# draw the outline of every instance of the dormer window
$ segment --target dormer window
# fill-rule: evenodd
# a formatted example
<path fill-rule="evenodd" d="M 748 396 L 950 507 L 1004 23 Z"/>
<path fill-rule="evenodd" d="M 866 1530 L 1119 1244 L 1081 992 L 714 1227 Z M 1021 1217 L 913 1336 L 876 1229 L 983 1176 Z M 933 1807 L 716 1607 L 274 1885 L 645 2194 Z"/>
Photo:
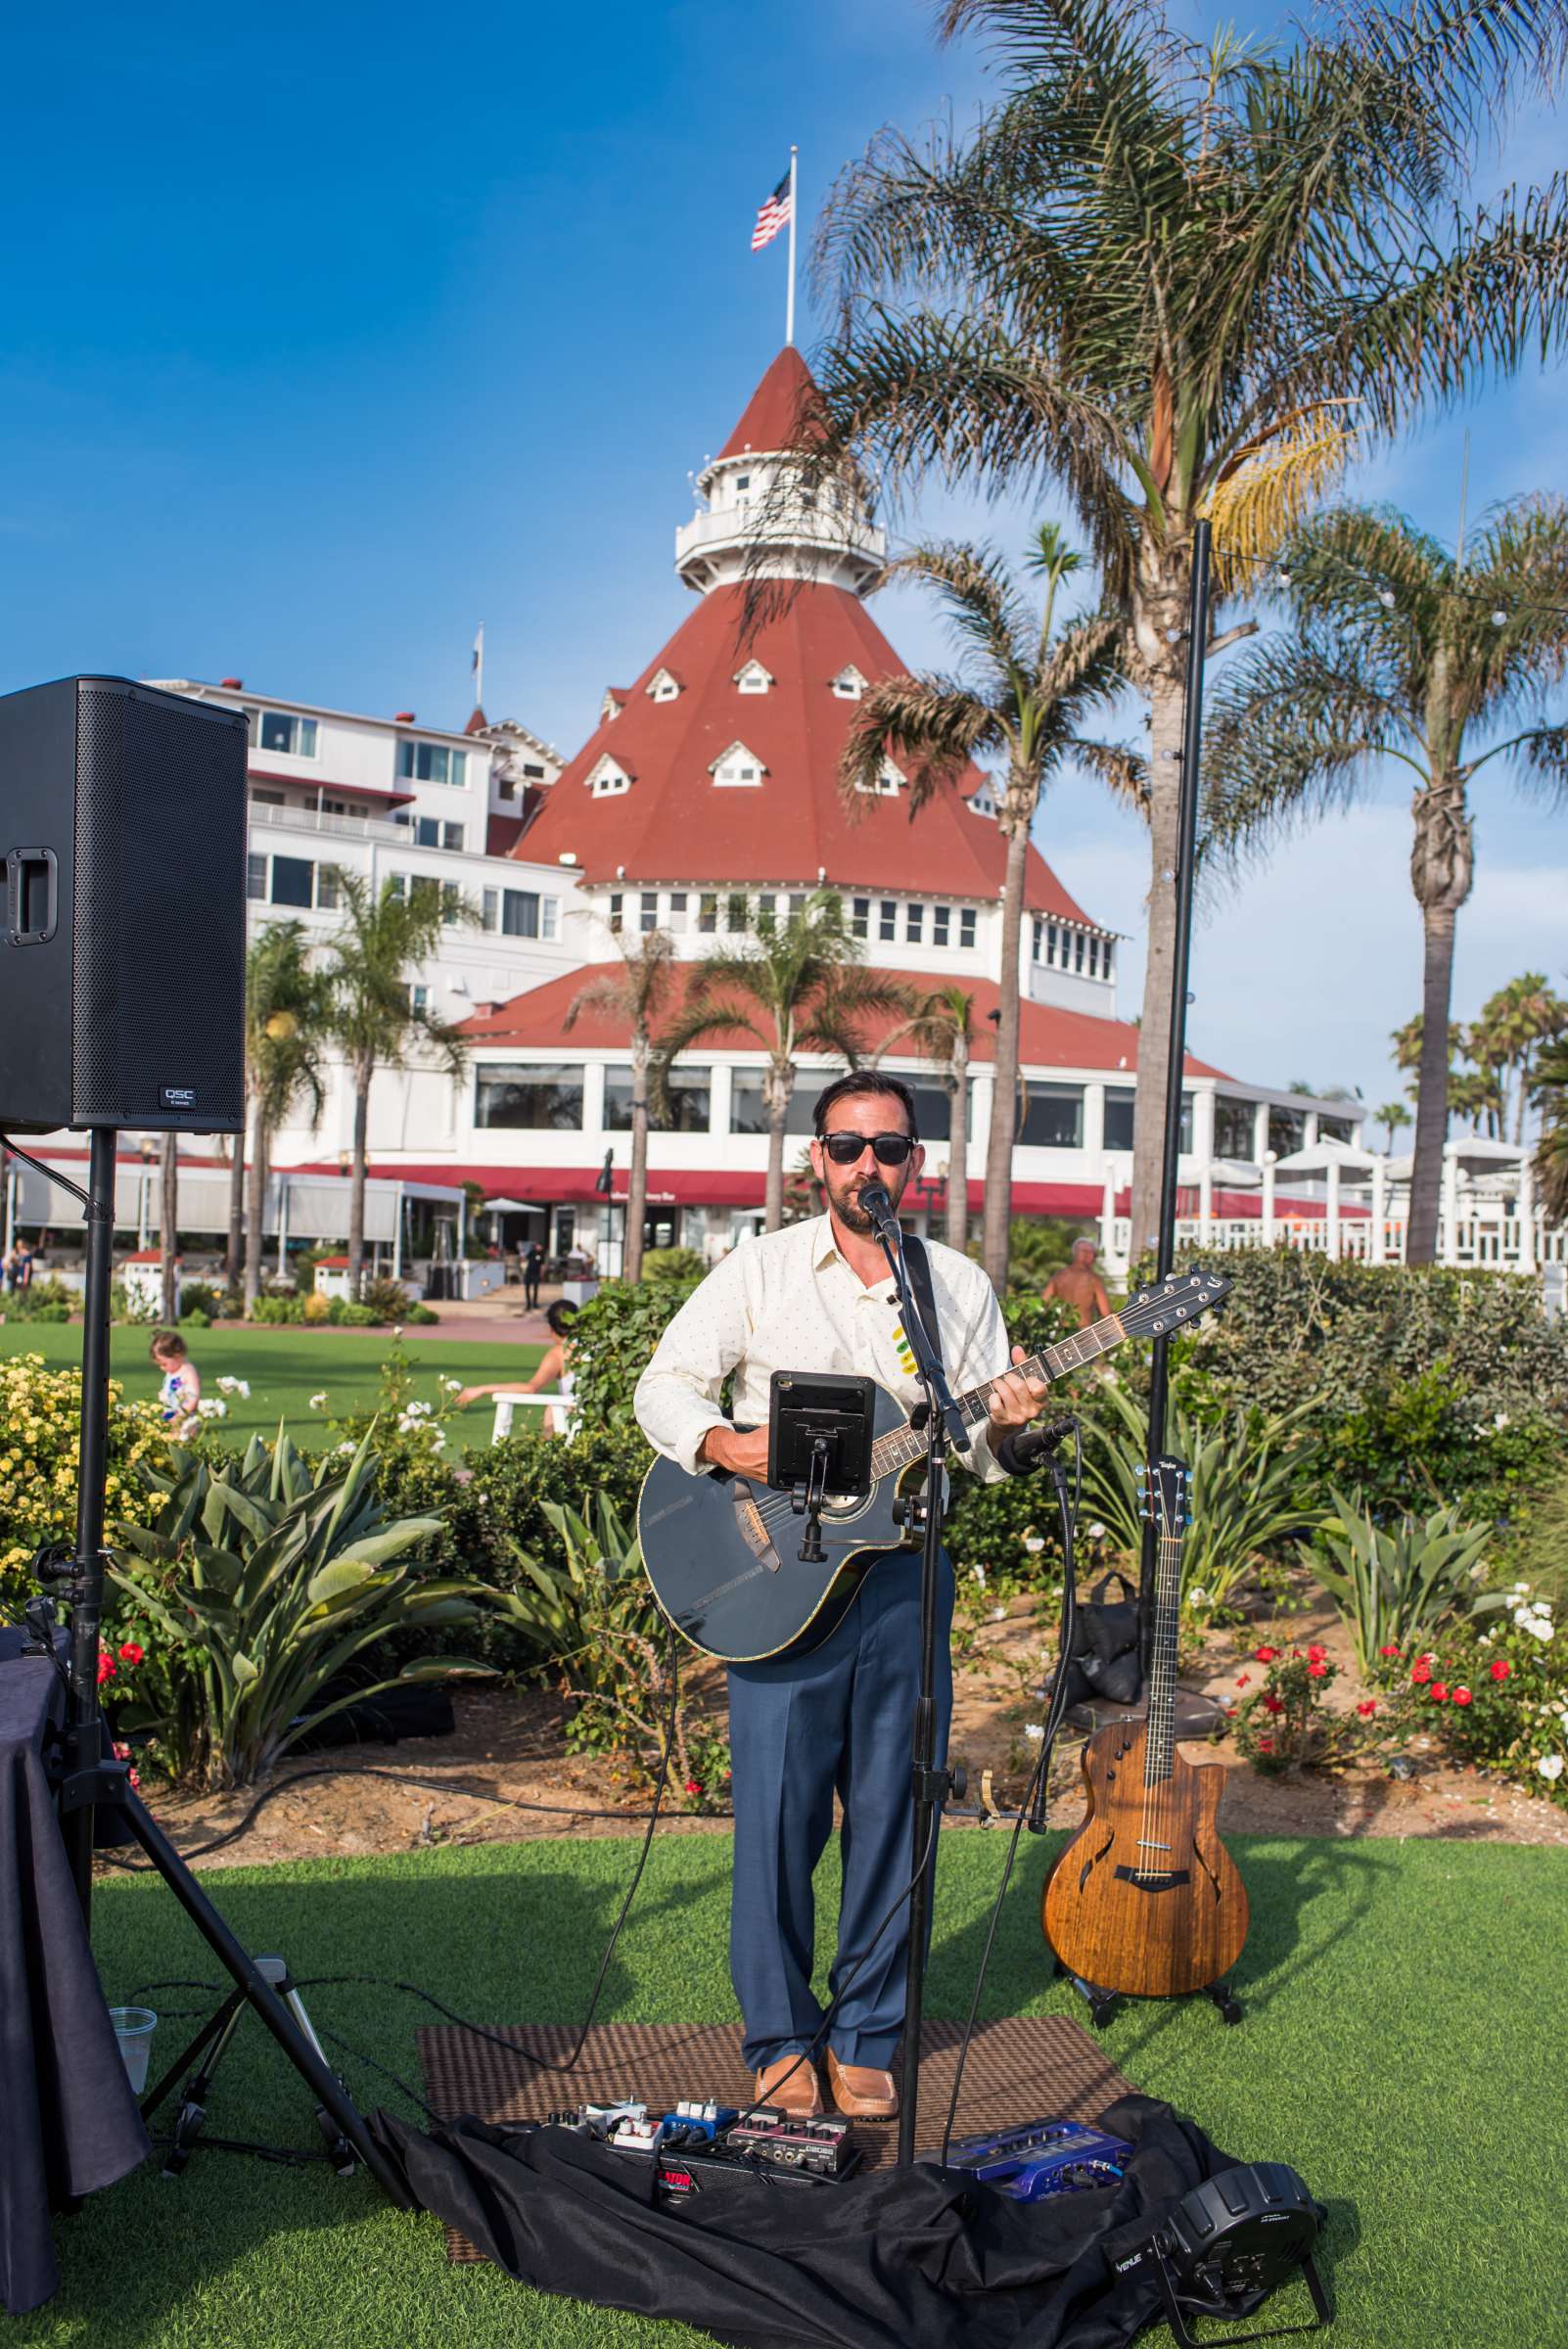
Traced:
<path fill-rule="evenodd" d="M 878 796 L 897 796 L 908 779 L 890 758 L 885 758 L 876 781 L 870 784 L 862 782 L 856 785 L 857 790 Z"/>
<path fill-rule="evenodd" d="M 649 681 L 646 691 L 650 699 L 658 703 L 670 702 L 677 698 L 681 690 L 680 683 L 669 669 L 662 667 Z"/>
<path fill-rule="evenodd" d="M 760 787 L 765 770 L 762 761 L 737 740 L 709 766 L 716 787 L 739 788 Z"/>
<path fill-rule="evenodd" d="M 848 664 L 831 681 L 831 689 L 836 698 L 858 701 L 866 691 L 868 681 L 860 670 L 853 664 Z"/>
<path fill-rule="evenodd" d="M 759 661 L 753 659 L 734 674 L 733 681 L 742 694 L 765 694 L 775 681 Z"/>
<path fill-rule="evenodd" d="M 995 818 L 996 806 L 989 782 L 983 782 L 979 788 L 968 798 L 967 806 L 972 812 L 987 817 Z"/>
<path fill-rule="evenodd" d="M 618 718 L 625 707 L 624 700 L 612 689 L 607 689 L 600 705 L 600 723 L 608 722 Z"/>
<path fill-rule="evenodd" d="M 598 797 L 618 796 L 629 791 L 632 777 L 608 755 L 603 755 L 584 779 L 593 796 Z"/>

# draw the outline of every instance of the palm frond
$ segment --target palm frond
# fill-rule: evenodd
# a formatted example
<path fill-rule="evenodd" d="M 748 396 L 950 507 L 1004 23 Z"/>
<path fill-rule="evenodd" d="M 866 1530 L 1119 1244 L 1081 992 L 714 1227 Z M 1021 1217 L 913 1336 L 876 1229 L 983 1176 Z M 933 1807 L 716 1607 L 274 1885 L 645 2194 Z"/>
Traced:
<path fill-rule="evenodd" d="M 995 711 L 954 679 L 899 675 L 876 680 L 855 705 L 841 753 L 839 778 L 841 802 L 848 818 L 858 823 L 876 806 L 880 781 L 890 757 L 907 773 L 911 816 L 940 792 L 956 784 L 978 752 L 1001 746 L 1001 732 Z"/>
<path fill-rule="evenodd" d="M 910 577 L 935 588 L 950 630 L 959 647 L 979 655 L 994 677 L 1002 678 L 1027 655 L 1025 644 L 1029 614 L 1009 576 L 1004 559 L 993 546 L 950 541 L 936 541 L 915 545 L 888 563 L 883 576 L 884 584 Z"/>
<path fill-rule="evenodd" d="M 1242 459 L 1221 472 L 1202 506 L 1213 524 L 1214 574 L 1219 592 L 1224 597 L 1251 588 L 1260 570 L 1300 527 L 1327 484 L 1345 468 L 1357 446 L 1353 431 L 1319 419 L 1301 423 L 1279 440 L 1249 449 Z"/>
<path fill-rule="evenodd" d="M 1268 638 L 1235 661 L 1210 702 L 1205 723 L 1203 822 L 1208 852 L 1234 861 L 1289 830 L 1291 822 L 1351 805 L 1369 781 L 1377 758 L 1399 743 L 1404 731 L 1403 717 L 1353 664 L 1336 664 L 1332 641 L 1307 634 L 1298 640 Z"/>
<path fill-rule="evenodd" d="M 1142 754 L 1128 746 L 1103 743 L 1087 738 L 1075 738 L 1067 747 L 1068 755 L 1094 774 L 1115 798 L 1147 820 L 1150 795 L 1148 763 Z"/>

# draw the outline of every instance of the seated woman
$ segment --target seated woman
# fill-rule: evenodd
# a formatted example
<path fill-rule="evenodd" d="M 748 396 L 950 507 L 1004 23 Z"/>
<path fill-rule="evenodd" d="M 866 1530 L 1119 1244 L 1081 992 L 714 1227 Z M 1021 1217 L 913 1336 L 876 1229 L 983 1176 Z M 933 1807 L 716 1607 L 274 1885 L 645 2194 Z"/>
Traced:
<path fill-rule="evenodd" d="M 554 1385 L 559 1389 L 559 1403 L 553 1403 L 544 1413 L 545 1433 L 569 1435 L 574 1414 L 574 1388 L 569 1332 L 577 1309 L 562 1300 L 550 1304 L 544 1317 L 555 1341 L 546 1350 L 531 1378 L 522 1385 L 515 1380 L 465 1387 L 455 1399 L 459 1409 L 477 1400 L 501 1394 L 536 1394 Z"/>

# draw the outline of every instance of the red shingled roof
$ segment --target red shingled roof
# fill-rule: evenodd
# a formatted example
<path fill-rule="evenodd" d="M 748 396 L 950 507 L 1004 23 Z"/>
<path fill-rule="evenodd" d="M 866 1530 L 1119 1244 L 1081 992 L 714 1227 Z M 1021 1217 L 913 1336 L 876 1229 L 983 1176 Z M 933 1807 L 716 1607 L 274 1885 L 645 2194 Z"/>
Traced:
<path fill-rule="evenodd" d="M 977 769 L 910 821 L 906 795 L 868 798 L 858 822 L 848 820 L 839 801 L 837 768 L 853 703 L 834 695 L 830 681 L 852 663 L 868 678 L 907 672 L 858 597 L 848 589 L 813 581 L 743 642 L 744 586 L 732 583 L 710 590 L 625 693 L 623 714 L 603 720 L 562 774 L 513 854 L 548 864 L 572 851 L 582 878 L 642 883 L 816 886 L 819 867 L 833 886 L 976 899 L 1000 897 L 1005 846 L 993 820 L 973 813 L 963 798 L 982 781 Z M 1028 908 L 1084 923 L 1090 920 L 1033 848 L 1025 885 Z M 711 762 L 740 739 L 767 771 L 760 787 L 715 786 Z M 606 753 L 636 780 L 626 793 L 595 799 L 585 781 Z M 754 657 L 777 682 L 766 693 L 743 694 L 733 680 L 738 668 Z M 639 689 L 663 667 L 686 681 L 680 696 L 661 704 Z"/>
<path fill-rule="evenodd" d="M 753 451 L 779 451 L 792 446 L 805 400 L 815 388 L 808 369 L 795 345 L 784 345 L 767 368 L 719 455 L 720 460 Z"/>
<path fill-rule="evenodd" d="M 569 1032 L 565 1025 L 567 1010 L 580 990 L 595 978 L 622 974 L 618 961 L 583 967 L 529 990 L 489 1013 L 476 1014 L 461 1025 L 470 1044 L 552 1050 L 627 1048 L 631 1039 L 627 1021 L 586 1010 Z M 1078 1068 L 1099 1070 L 1113 1076 L 1136 1071 L 1139 1030 L 1131 1024 L 1025 1000 L 1021 1007 L 1021 1060 L 1026 1069 Z M 987 1016 L 999 1002 L 996 983 L 963 974 L 960 982 L 974 997 L 975 1059 L 988 1062 L 994 1057 L 995 1029 Z M 881 972 L 881 976 L 917 989 L 953 983 L 954 973 Z M 708 1050 L 757 1051 L 757 1038 L 738 1029 L 710 1039 Z M 865 1047 L 872 1048 L 898 1023 L 892 1014 L 870 1019 L 864 1025 Z M 1184 1067 L 1189 1076 L 1222 1077 L 1225 1074 L 1188 1053 Z M 686 962 L 675 967 L 677 982 L 688 983 L 695 966 Z"/>

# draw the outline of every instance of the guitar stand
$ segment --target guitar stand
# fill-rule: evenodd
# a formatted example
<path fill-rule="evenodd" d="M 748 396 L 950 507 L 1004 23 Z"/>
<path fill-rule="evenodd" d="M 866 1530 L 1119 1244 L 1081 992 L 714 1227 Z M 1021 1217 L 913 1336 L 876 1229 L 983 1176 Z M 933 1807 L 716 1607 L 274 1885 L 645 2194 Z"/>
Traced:
<path fill-rule="evenodd" d="M 253 2153 L 261 2158 L 292 2163 L 323 2157 L 204 2134 L 214 2074 L 231 2045 L 250 1999 L 246 1988 L 238 1986 L 229 1993 L 140 2103 L 143 2120 L 148 2121 L 182 2077 L 184 2084 L 161 2176 L 171 2179 L 183 2174 L 199 2142 L 214 2149 Z M 300 2034 L 324 2068 L 331 2069 L 284 1958 L 259 1955 L 254 1961 L 257 1974 L 269 1985 L 290 2011 Z M 340 2124 L 324 2103 L 316 2106 L 314 2116 L 326 2144 L 326 2158 L 341 2177 L 353 2176 L 358 2157 Z"/>
<path fill-rule="evenodd" d="M 1082 1976 L 1071 1972 L 1062 1959 L 1053 1954 L 1053 1977 L 1068 1980 L 1088 2004 L 1091 2021 L 1096 2029 L 1101 2029 L 1120 2004 L 1123 1994 L 1093 1983 Z M 1225 1981 L 1220 1980 L 1186 1996 L 1203 1997 L 1213 2002 L 1225 2025 L 1237 2025 L 1243 2018 L 1244 2009 Z"/>

